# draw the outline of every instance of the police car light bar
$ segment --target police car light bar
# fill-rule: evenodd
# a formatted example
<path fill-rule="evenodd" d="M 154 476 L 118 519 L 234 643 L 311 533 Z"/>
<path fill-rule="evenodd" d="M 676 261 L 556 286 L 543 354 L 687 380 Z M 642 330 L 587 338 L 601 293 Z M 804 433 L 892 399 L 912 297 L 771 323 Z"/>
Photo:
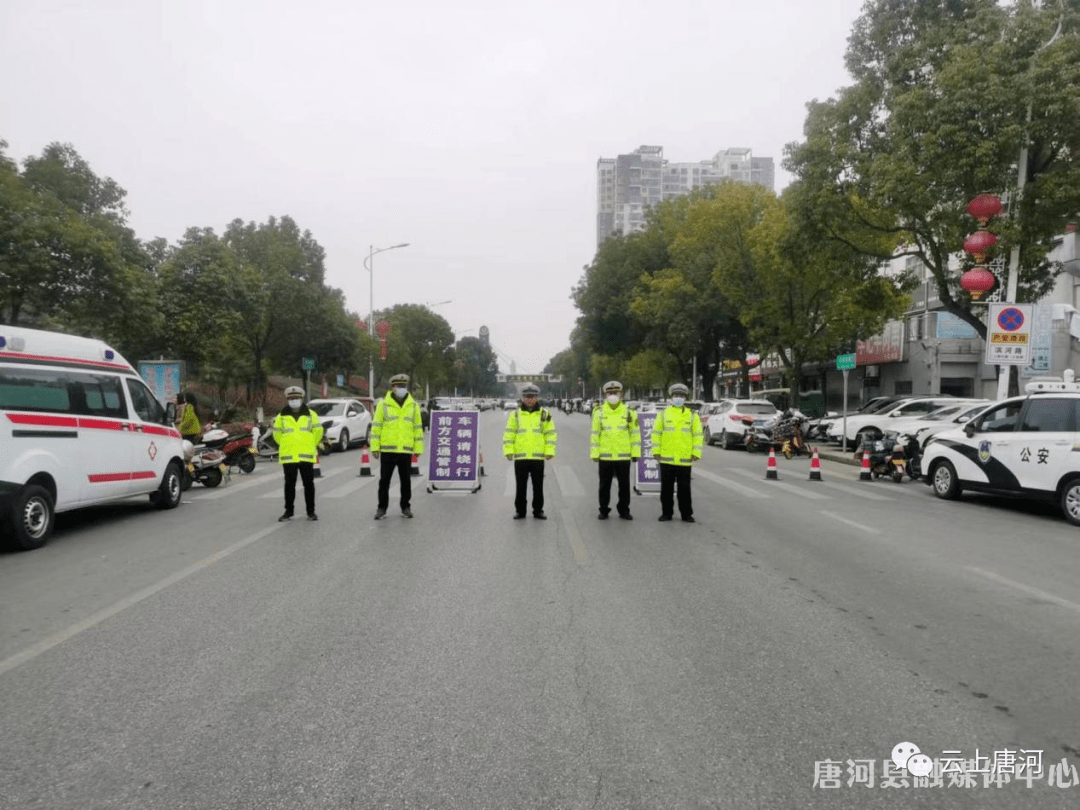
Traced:
<path fill-rule="evenodd" d="M 1036 377 L 1025 385 L 1025 392 L 1029 394 L 1049 392 L 1065 392 L 1076 393 L 1080 392 L 1080 383 L 1075 382 L 1075 372 L 1071 369 L 1065 369 L 1064 374 L 1064 379 L 1057 377 Z"/>

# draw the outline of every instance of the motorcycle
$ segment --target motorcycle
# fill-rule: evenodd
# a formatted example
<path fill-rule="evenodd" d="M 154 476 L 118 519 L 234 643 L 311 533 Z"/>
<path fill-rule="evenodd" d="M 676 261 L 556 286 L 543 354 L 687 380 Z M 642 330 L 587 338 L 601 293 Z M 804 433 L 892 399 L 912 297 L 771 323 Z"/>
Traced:
<path fill-rule="evenodd" d="M 892 474 L 893 480 L 899 482 L 905 474 L 912 480 L 917 480 L 922 477 L 921 462 L 922 450 L 917 436 L 910 434 L 890 434 L 886 434 L 886 440 L 893 436 Z"/>
<path fill-rule="evenodd" d="M 228 473 L 228 468 L 225 464 L 225 453 L 221 450 L 208 447 L 204 444 L 194 445 L 186 439 L 183 443 L 185 456 L 185 465 L 181 479 L 181 490 L 187 490 L 196 481 L 209 488 L 217 487 Z"/>
<path fill-rule="evenodd" d="M 208 448 L 222 451 L 225 455 L 224 463 L 230 471 L 234 467 L 238 467 L 244 473 L 252 473 L 255 468 L 255 457 L 257 453 L 255 446 L 255 437 L 249 425 L 245 425 L 247 432 L 230 435 L 224 430 L 212 426 L 203 436 L 203 444 Z"/>
<path fill-rule="evenodd" d="M 780 450 L 787 459 L 791 459 L 795 455 L 810 454 L 805 441 L 804 430 L 805 417 L 801 414 L 790 410 L 785 411 L 781 419 L 777 421 L 773 429 L 773 442 L 780 442 Z"/>
<path fill-rule="evenodd" d="M 864 449 L 868 454 L 869 467 L 872 478 L 889 477 L 894 481 L 899 483 L 905 473 L 905 462 L 904 447 L 896 441 L 895 434 L 887 435 L 873 439 L 867 439 L 860 450 L 856 451 L 855 456 L 856 461 L 861 461 Z"/>
<path fill-rule="evenodd" d="M 746 426 L 744 437 L 744 446 L 748 452 L 768 452 L 773 446 L 773 422 L 771 421 L 758 425 L 753 417 L 748 416 L 741 419 Z"/>

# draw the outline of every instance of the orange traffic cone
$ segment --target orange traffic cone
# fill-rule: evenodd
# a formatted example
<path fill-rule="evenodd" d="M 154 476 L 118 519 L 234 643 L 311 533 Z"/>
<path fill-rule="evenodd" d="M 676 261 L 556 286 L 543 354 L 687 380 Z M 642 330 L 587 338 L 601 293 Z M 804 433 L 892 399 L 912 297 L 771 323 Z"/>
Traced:
<path fill-rule="evenodd" d="M 775 448 L 770 448 L 767 467 L 766 480 L 774 480 L 778 479 L 777 465 L 775 453 Z"/>
<path fill-rule="evenodd" d="M 419 476 L 421 473 L 419 467 L 417 454 L 413 454 L 411 461 L 411 468 L 410 472 L 412 476 Z"/>
<path fill-rule="evenodd" d="M 816 447 L 813 450 L 810 467 L 809 480 L 814 481 L 822 481 L 821 474 L 820 461 L 818 451 Z"/>
<path fill-rule="evenodd" d="M 362 451 L 361 462 L 358 477 L 366 477 L 372 475 L 370 465 L 369 450 L 365 447 Z"/>
<path fill-rule="evenodd" d="M 872 480 L 869 458 L 869 450 L 864 450 L 861 463 L 861 468 L 859 480 L 862 481 L 868 481 Z"/>
<path fill-rule="evenodd" d="M 484 467 L 483 455 L 481 451 L 479 454 L 479 459 L 478 476 L 485 476 L 486 474 Z"/>
<path fill-rule="evenodd" d="M 316 453 L 313 476 L 315 478 L 321 478 L 321 471 L 318 454 Z"/>

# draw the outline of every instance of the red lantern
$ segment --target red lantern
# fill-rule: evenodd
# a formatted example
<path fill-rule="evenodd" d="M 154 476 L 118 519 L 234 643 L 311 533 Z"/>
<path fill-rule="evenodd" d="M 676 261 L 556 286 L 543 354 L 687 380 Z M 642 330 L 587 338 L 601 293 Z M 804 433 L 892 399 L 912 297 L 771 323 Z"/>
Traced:
<path fill-rule="evenodd" d="M 972 268 L 961 276 L 960 285 L 963 289 L 969 292 L 973 300 L 978 301 L 982 295 L 993 287 L 996 281 L 995 276 L 984 266 L 979 265 Z"/>
<path fill-rule="evenodd" d="M 979 221 L 980 225 L 984 226 L 988 220 L 998 215 L 1003 207 L 1000 198 L 992 194 L 979 194 L 970 202 L 967 210 L 969 214 Z"/>
<path fill-rule="evenodd" d="M 389 322 L 382 320 L 375 324 L 375 331 L 379 336 L 381 338 L 385 339 L 390 333 L 392 328 Z"/>
<path fill-rule="evenodd" d="M 973 255 L 978 264 L 982 264 L 985 256 L 998 242 L 998 238 L 992 233 L 987 230 L 979 230 L 968 237 L 964 244 L 964 250 Z"/>

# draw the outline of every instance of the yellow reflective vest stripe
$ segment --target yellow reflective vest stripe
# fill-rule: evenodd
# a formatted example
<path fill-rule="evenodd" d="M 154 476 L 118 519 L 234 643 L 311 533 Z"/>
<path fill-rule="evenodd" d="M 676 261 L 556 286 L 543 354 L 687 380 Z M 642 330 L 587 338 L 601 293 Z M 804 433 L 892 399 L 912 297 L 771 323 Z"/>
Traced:
<path fill-rule="evenodd" d="M 511 456 L 515 460 L 530 460 L 543 459 L 547 456 L 555 457 L 557 434 L 552 416 L 546 408 L 540 408 L 535 411 L 526 411 L 519 408 L 508 415 L 503 440 L 503 454 Z"/>
<path fill-rule="evenodd" d="M 274 421 L 273 426 L 279 449 L 279 460 L 281 464 L 316 461 L 318 447 L 323 435 L 323 430 L 315 413 L 311 410 L 297 418 L 283 412 L 278 414 Z"/>
<path fill-rule="evenodd" d="M 370 451 L 375 452 L 408 453 L 418 455 L 423 454 L 423 431 L 422 416 L 419 406 L 409 394 L 399 406 L 390 391 L 375 405 L 370 440 Z"/>
<path fill-rule="evenodd" d="M 590 447 L 590 458 L 594 460 L 623 461 L 638 459 L 641 454 L 641 437 L 639 429 L 637 414 L 621 401 L 617 407 L 612 407 L 606 403 L 594 409 L 592 416 L 592 425 Z"/>
<path fill-rule="evenodd" d="M 703 434 L 700 418 L 696 412 L 689 408 L 678 408 L 670 406 L 656 416 L 653 426 L 651 436 L 653 456 L 663 463 L 683 466 L 691 464 L 693 459 L 700 459 L 702 454 Z"/>

